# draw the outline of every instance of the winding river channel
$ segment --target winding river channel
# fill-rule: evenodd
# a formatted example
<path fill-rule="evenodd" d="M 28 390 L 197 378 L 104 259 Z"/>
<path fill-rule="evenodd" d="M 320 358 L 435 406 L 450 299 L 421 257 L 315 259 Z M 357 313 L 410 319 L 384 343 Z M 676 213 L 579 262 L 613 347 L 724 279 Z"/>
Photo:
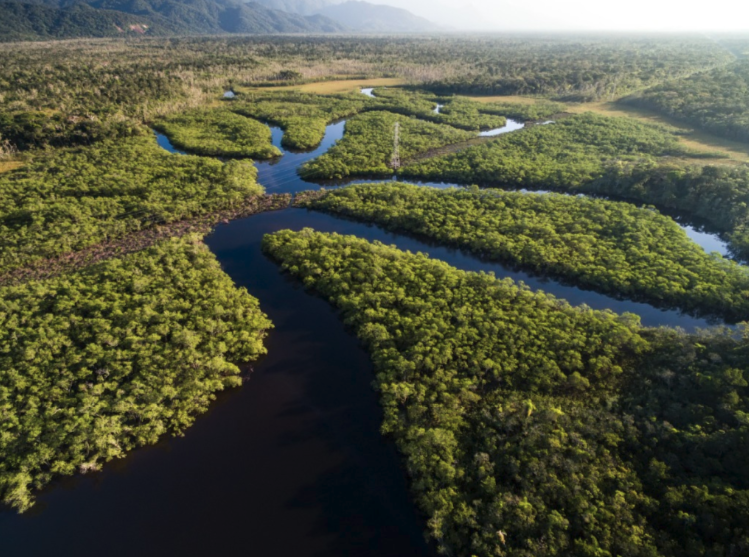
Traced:
<path fill-rule="evenodd" d="M 100 473 L 61 480 L 39 494 L 38 503 L 28 514 L 0 511 L 0 556 L 179 556 L 236 555 L 313 557 L 426 556 L 435 554 L 423 538 L 424 523 L 408 496 L 407 482 L 392 442 L 379 434 L 381 410 L 371 385 L 372 367 L 367 354 L 325 301 L 307 293 L 260 252 L 263 234 L 286 228 L 339 232 L 423 252 L 463 270 L 494 272 L 499 277 L 510 277 L 574 303 L 638 314 L 645 325 L 679 326 L 689 330 L 710 325 L 708 321 L 646 304 L 617 299 L 482 261 L 457 250 L 434 246 L 410 237 L 316 212 L 291 208 L 241 219 L 221 226 L 205 240 L 232 279 L 256 297 L 276 326 L 267 339 L 268 355 L 257 363 L 245 387 L 221 394 L 213 407 L 180 438 L 166 438 L 157 445 L 135 451 L 124 460 L 107 464 Z M 281 146 L 282 131 L 272 127 L 273 143 L 285 153 L 279 160 L 258 163 L 259 179 L 269 193 L 293 193 L 319 187 L 298 177 L 298 166 L 321 154 L 342 137 L 345 122 L 330 125 L 321 146 L 308 153 L 285 152 Z M 727 252 L 725 244 L 716 236 L 682 224 L 691 238 L 709 251 Z M 156 136 L 162 146 L 174 152 L 166 137 Z M 424 186 L 447 187 L 453 184 L 429 184 Z"/>

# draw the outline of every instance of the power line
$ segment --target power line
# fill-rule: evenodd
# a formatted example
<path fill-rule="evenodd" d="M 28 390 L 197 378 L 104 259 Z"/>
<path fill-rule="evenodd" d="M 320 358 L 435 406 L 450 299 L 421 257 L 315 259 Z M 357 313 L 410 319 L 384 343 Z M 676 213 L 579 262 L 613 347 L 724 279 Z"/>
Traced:
<path fill-rule="evenodd" d="M 401 164 L 399 152 L 399 123 L 397 120 L 394 127 L 394 141 L 393 154 L 391 160 L 391 168 L 396 169 L 400 168 Z"/>

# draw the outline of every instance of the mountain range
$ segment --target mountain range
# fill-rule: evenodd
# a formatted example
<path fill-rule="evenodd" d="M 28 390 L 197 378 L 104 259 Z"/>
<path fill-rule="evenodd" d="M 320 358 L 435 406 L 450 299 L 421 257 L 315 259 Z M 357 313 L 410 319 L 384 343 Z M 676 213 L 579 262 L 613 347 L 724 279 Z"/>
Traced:
<path fill-rule="evenodd" d="M 256 2 L 243 2 L 239 0 L 0 0 L 0 41 L 7 41 L 138 35 L 174 35 L 310 33 L 423 32 L 439 30 L 434 24 L 407 11 L 395 7 L 358 1 L 341 2 L 334 0 L 260 0 Z"/>
<path fill-rule="evenodd" d="M 350 0 L 343 2 L 336 0 L 255 0 L 259 3 L 269 8 L 281 9 L 287 12 L 303 15 L 319 14 L 333 20 L 354 32 L 373 33 L 426 32 L 438 31 L 439 27 L 426 19 L 417 16 L 407 10 L 387 5 L 370 3 L 365 1 Z"/>

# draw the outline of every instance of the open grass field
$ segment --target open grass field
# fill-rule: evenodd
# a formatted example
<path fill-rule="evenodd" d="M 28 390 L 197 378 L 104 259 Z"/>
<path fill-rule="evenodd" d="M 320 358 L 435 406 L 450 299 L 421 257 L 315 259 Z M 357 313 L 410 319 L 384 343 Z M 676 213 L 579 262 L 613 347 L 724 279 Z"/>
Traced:
<path fill-rule="evenodd" d="M 645 109 L 626 106 L 611 102 L 603 102 L 579 103 L 567 105 L 567 111 L 571 113 L 578 113 L 591 112 L 602 115 L 634 118 L 642 121 L 666 124 L 687 131 L 686 135 L 680 137 L 680 141 L 685 147 L 698 152 L 722 152 L 727 155 L 723 158 L 710 159 L 710 164 L 726 164 L 733 165 L 745 163 L 749 163 L 749 145 L 739 142 L 721 138 L 706 132 L 697 130 L 679 121 Z M 470 98 L 479 102 L 502 102 L 522 104 L 533 104 L 538 100 L 532 97 L 514 96 L 471 96 Z"/>
<path fill-rule="evenodd" d="M 518 95 L 510 96 L 481 96 L 465 95 L 469 98 L 478 102 L 488 103 L 493 102 L 501 102 L 523 104 L 527 105 L 530 104 L 534 104 L 540 100 L 546 100 L 544 99 L 537 99 L 532 97 L 516 96 Z"/>
<path fill-rule="evenodd" d="M 679 121 L 646 109 L 631 107 L 610 102 L 594 102 L 569 105 L 568 111 L 573 113 L 592 112 L 603 115 L 628 117 L 650 122 L 665 124 L 685 130 L 689 130 L 688 134 L 680 137 L 680 142 L 685 146 L 693 150 L 701 152 L 714 152 L 718 151 L 726 153 L 726 157 L 722 159 L 715 159 L 710 162 L 728 164 L 749 163 L 749 145 L 743 143 L 722 138 L 703 131 L 697 130 Z"/>
<path fill-rule="evenodd" d="M 400 78 L 374 78 L 370 79 L 334 80 L 317 82 L 300 85 L 272 87 L 268 88 L 263 88 L 263 90 L 298 90 L 303 92 L 321 94 L 334 94 L 352 92 L 367 87 L 377 87 L 402 85 L 405 81 Z"/>

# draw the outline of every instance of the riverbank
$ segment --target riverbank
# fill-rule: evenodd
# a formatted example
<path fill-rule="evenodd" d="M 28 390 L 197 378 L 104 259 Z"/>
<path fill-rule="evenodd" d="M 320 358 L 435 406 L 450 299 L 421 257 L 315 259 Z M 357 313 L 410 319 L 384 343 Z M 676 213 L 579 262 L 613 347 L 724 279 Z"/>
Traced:
<path fill-rule="evenodd" d="M 0 286 L 16 285 L 32 280 L 46 279 L 78 270 L 114 257 L 119 257 L 145 249 L 166 238 L 183 236 L 192 233 L 207 234 L 218 224 L 268 211 L 274 211 L 286 208 L 291 202 L 291 194 L 276 194 L 251 197 L 238 207 L 171 223 L 157 225 L 117 239 L 97 244 L 79 251 L 66 253 L 57 257 L 36 261 L 0 276 Z"/>

